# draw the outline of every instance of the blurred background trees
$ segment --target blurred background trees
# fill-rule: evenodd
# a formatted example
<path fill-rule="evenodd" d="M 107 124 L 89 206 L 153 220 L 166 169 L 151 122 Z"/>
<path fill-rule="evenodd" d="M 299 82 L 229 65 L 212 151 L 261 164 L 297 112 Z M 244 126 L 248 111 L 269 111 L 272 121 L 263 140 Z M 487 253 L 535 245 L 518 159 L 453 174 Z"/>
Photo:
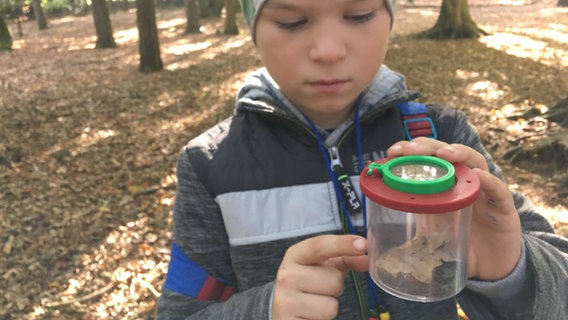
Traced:
<path fill-rule="evenodd" d="M 106 0 L 92 0 L 92 11 L 97 37 L 96 48 L 113 48 L 117 46 L 114 40 L 113 31 L 108 8 Z"/>
<path fill-rule="evenodd" d="M 0 50 L 11 50 L 12 42 L 11 34 L 9 29 L 4 18 L 5 17 L 0 16 Z"/>
<path fill-rule="evenodd" d="M 137 12 L 137 24 L 139 36 L 139 46 L 140 60 L 139 71 L 144 72 L 151 72 L 161 70 L 162 66 L 156 20 L 156 7 L 161 9 L 185 7 L 186 17 L 186 33 L 199 33 L 201 28 L 200 19 L 213 17 L 220 18 L 225 11 L 225 25 L 223 33 L 228 34 L 238 34 L 239 30 L 236 23 L 236 15 L 240 8 L 235 0 L 0 0 L 0 50 L 12 50 L 13 36 L 10 30 L 10 24 L 16 24 L 19 37 L 24 37 L 21 27 L 22 20 L 37 20 L 39 30 L 48 29 L 48 17 L 59 17 L 69 15 L 84 15 L 93 13 L 94 28 L 97 38 L 95 48 L 116 48 L 110 14 L 119 10 L 128 10 L 135 8 Z"/>

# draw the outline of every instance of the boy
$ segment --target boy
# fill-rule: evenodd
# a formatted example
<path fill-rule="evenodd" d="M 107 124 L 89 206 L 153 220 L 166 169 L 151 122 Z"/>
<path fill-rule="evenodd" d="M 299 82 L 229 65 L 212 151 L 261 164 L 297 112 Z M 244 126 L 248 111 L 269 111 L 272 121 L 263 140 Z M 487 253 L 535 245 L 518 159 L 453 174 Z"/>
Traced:
<path fill-rule="evenodd" d="M 472 167 L 481 181 L 482 195 L 476 203 L 472 222 L 468 274 L 470 281 L 456 298 L 471 319 L 566 319 L 568 286 L 568 241 L 553 234 L 551 227 L 522 196 L 509 192 L 500 172 L 462 113 L 448 108 L 429 106 L 426 112 L 438 131 L 438 140 L 422 137 L 407 141 L 397 105 L 416 99 L 419 94 L 406 89 L 404 77 L 383 66 L 396 0 L 244 0 L 243 9 L 252 28 L 252 37 L 265 67 L 252 74 L 238 93 L 236 114 L 194 139 L 181 151 L 177 169 L 178 187 L 174 212 L 174 236 L 169 271 L 158 306 L 158 319 L 378 319 L 457 319 L 456 301 L 452 299 L 433 303 L 411 302 L 394 297 L 377 288 L 363 273 L 368 271 L 363 211 L 349 216 L 339 194 L 331 164 L 340 162 L 357 188 L 358 176 L 364 162 L 382 157 L 416 154 L 431 155 Z M 341 234 L 347 223 L 354 230 L 353 234 Z"/>

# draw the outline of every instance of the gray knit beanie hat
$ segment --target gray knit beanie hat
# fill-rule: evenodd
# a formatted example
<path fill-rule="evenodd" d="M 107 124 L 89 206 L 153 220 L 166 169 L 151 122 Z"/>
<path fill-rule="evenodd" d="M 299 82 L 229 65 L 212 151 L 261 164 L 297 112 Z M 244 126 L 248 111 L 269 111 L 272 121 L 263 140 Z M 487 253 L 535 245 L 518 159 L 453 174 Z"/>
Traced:
<path fill-rule="evenodd" d="M 257 14 L 260 10 L 262 6 L 267 0 L 238 0 L 241 4 L 242 11 L 251 30 L 251 34 L 254 42 L 255 37 L 255 33 L 254 31 L 256 22 Z M 396 10 L 397 0 L 385 0 L 388 9 L 391 17 L 391 29 L 392 27 Z"/>

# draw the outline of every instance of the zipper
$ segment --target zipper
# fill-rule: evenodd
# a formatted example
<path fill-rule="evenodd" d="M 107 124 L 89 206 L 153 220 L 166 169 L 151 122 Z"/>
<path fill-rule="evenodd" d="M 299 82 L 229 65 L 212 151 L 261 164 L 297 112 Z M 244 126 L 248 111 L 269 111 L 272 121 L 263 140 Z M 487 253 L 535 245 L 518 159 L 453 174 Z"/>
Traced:
<path fill-rule="evenodd" d="M 350 205 L 346 205 L 349 215 L 353 216 L 359 212 L 362 212 L 361 204 L 353 187 L 349 178 L 349 174 L 345 171 L 340 158 L 338 148 L 353 130 L 355 126 L 351 124 L 342 134 L 335 145 L 331 146 L 327 146 L 322 140 L 321 142 L 322 148 L 327 149 L 329 156 L 330 164 L 330 168 L 339 183 L 339 189 L 342 194 L 337 196 L 349 201 Z M 370 309 L 362 287 L 360 275 L 357 271 L 351 270 L 350 272 L 354 287 L 361 320 L 366 320 L 383 318 L 383 314 L 389 315 L 387 312 L 381 312 L 378 318 Z M 389 109 L 392 105 L 396 105 L 401 102 L 414 100 L 420 96 L 419 92 L 414 92 L 392 100 L 387 103 L 384 108 L 366 114 L 358 120 L 360 122 L 372 117 L 385 110 Z M 310 127 L 299 121 L 295 118 L 282 115 L 272 115 L 297 124 L 309 133 L 313 137 L 319 141 L 317 135 Z M 340 214 L 342 225 L 342 232 L 345 234 L 351 234 L 348 224 L 347 217 L 343 212 L 343 208 L 340 206 Z"/>
<path fill-rule="evenodd" d="M 348 174 L 344 168 L 341 162 L 339 155 L 338 148 L 335 146 L 330 146 L 328 150 L 330 158 L 330 165 L 331 169 L 335 176 L 339 185 L 340 196 L 344 199 L 348 212 L 351 217 L 354 217 L 358 214 L 362 214 L 362 204 L 359 198 Z"/>
<path fill-rule="evenodd" d="M 330 160 L 330 167 L 339 185 L 339 190 L 342 194 L 338 196 L 343 198 L 346 207 L 350 216 L 353 217 L 357 214 L 362 212 L 361 202 L 360 202 L 355 190 L 352 185 L 349 176 L 343 167 L 339 154 L 337 146 L 332 146 L 328 148 Z M 359 274 L 356 270 L 351 270 L 350 273 L 356 294 L 356 298 L 359 309 L 359 315 L 361 316 L 361 320 L 369 320 L 369 307 L 361 283 L 361 279 Z M 340 205 L 340 215 L 342 226 L 342 232 L 345 234 L 350 234 L 353 232 L 349 229 L 346 215 L 343 211 L 344 209 Z M 354 226 L 351 226 L 354 232 L 355 231 Z"/>

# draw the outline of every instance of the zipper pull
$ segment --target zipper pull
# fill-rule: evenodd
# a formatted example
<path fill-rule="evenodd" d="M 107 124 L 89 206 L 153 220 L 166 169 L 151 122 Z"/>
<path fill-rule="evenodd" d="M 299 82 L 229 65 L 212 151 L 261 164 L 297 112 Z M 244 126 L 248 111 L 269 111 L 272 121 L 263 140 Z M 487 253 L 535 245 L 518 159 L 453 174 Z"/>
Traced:
<path fill-rule="evenodd" d="M 331 146 L 328 151 L 330 156 L 330 166 L 332 170 L 335 170 L 336 167 L 343 167 L 340 159 L 338 150 L 336 146 Z"/>

